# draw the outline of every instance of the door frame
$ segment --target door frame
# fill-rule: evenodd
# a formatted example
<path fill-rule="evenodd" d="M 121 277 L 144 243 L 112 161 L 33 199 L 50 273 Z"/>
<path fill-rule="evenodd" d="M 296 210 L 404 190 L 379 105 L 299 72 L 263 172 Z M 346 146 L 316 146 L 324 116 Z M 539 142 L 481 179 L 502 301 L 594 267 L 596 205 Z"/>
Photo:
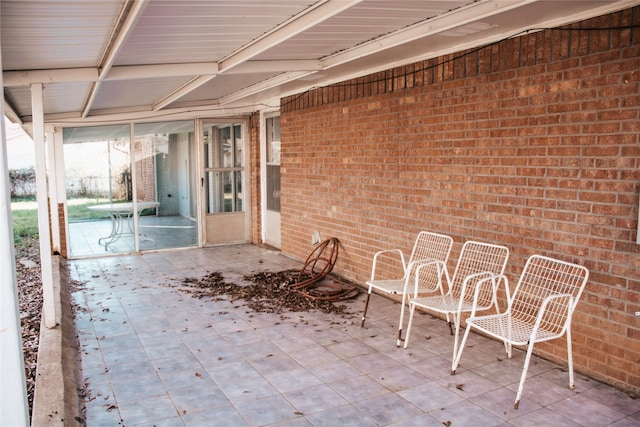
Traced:
<path fill-rule="evenodd" d="M 239 243 L 246 243 L 251 241 L 251 210 L 252 206 L 251 193 L 251 184 L 252 180 L 251 169 L 250 119 L 243 117 L 230 117 L 226 118 L 206 117 L 200 117 L 196 122 L 198 149 L 198 173 L 200 184 L 198 195 L 198 207 L 201 219 L 200 224 L 200 240 L 201 246 L 208 246 Z M 206 213 L 205 175 L 204 142 L 204 123 L 218 125 L 227 125 L 240 124 L 242 128 L 244 177 L 242 184 L 243 210 L 239 212 L 216 213 L 212 214 Z M 212 239 L 208 235 L 208 231 L 211 227 L 212 222 L 224 223 L 226 220 L 231 224 L 244 224 L 243 237 L 239 239 L 228 237 L 220 240 Z"/>
<path fill-rule="evenodd" d="M 268 221 L 268 217 L 276 218 L 276 214 L 267 210 L 267 147 L 266 124 L 266 120 L 270 118 L 281 116 L 281 113 L 279 109 L 260 111 L 259 137 L 260 141 L 260 170 L 261 218 L 261 241 L 280 250 L 281 246 L 281 217 L 279 212 L 277 215 L 277 226 L 275 230 L 270 226 L 275 223 L 272 221 Z M 272 234 L 268 236 L 269 230 Z"/>

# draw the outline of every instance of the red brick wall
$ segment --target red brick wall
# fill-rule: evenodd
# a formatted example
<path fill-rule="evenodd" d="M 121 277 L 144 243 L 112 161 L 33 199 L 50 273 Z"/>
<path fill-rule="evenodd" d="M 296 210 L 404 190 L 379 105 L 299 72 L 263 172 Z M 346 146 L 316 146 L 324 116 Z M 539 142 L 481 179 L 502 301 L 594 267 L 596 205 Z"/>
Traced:
<path fill-rule="evenodd" d="M 250 171 L 250 195 L 252 203 L 251 208 L 252 225 L 251 230 L 251 240 L 253 244 L 263 244 L 261 235 L 262 231 L 261 212 L 262 212 L 261 201 L 260 173 L 261 163 L 261 149 L 259 136 L 260 132 L 259 114 L 253 114 L 250 118 L 249 130 L 250 136 L 250 140 L 247 147 L 250 151 L 251 160 Z"/>
<path fill-rule="evenodd" d="M 541 31 L 500 42 L 484 48 L 436 58 L 285 98 L 281 103 L 282 143 L 282 251 L 304 261 L 311 249 L 311 233 L 317 229 L 323 238 L 338 237 L 344 246 L 335 271 L 362 284 L 368 278 L 373 253 L 381 248 L 398 247 L 408 252 L 418 230 L 431 230 L 451 235 L 455 240 L 453 260 L 465 240 L 472 239 L 506 244 L 512 252 L 507 273 L 514 285 L 529 255 L 539 253 L 586 265 L 592 274 L 575 316 L 573 326 L 574 361 L 578 371 L 640 393 L 640 319 L 633 316 L 640 308 L 640 245 L 635 244 L 640 186 L 640 28 L 592 31 L 588 29 L 640 25 L 640 9 L 636 8 L 559 29 Z M 537 347 L 539 354 L 554 360 L 565 360 L 566 342 L 562 340 Z"/>

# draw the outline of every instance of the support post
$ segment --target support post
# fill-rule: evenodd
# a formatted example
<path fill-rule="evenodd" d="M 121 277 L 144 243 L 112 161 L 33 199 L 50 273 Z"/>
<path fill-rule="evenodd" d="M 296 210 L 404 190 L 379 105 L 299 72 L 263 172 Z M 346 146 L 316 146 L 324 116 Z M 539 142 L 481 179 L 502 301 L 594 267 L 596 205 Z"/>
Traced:
<path fill-rule="evenodd" d="M 0 426 L 30 426 L 24 365 L 22 338 L 20 322 L 14 248 L 7 155 L 3 92 L 0 91 L 0 263 Z M 2 73 L 0 72 L 0 88 L 3 87 L 2 80 Z M 2 64 L 0 59 L 0 71 L 2 70 Z"/>
<path fill-rule="evenodd" d="M 43 309 L 44 323 L 47 328 L 54 328 L 60 321 L 60 314 L 56 310 L 51 250 L 49 213 L 46 156 L 43 104 L 43 84 L 31 84 L 33 135 L 35 147 L 36 185 L 36 195 L 38 210 L 38 225 L 41 263 L 41 274 L 43 290 Z"/>

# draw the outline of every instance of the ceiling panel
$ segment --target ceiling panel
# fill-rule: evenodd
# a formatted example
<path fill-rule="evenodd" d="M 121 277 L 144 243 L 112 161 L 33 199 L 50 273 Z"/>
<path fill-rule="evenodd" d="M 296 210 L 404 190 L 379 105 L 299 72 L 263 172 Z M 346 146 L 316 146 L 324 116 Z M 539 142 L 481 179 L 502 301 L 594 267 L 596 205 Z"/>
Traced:
<path fill-rule="evenodd" d="M 0 0 L 0 23 L 4 92 L 12 117 L 29 122 L 31 111 L 30 83 L 44 83 L 45 119 L 59 120 L 101 116 L 108 120 L 110 114 L 121 116 L 122 111 L 168 115 L 167 111 L 189 110 L 189 106 L 239 106 L 249 112 L 266 103 L 276 106 L 279 97 L 405 64 L 490 43 L 523 31 L 543 27 L 554 27 L 640 5 L 640 0 L 461 0 L 441 1 L 419 0 L 223 0 L 210 1 L 187 0 Z"/>
<path fill-rule="evenodd" d="M 180 77 L 168 77 L 170 78 L 150 79 L 140 79 L 120 81 L 106 81 L 101 83 L 101 87 L 93 106 L 99 110 L 123 108 L 135 105 L 148 108 L 152 105 L 159 101 L 162 95 L 169 92 L 187 82 L 190 78 Z"/>
<path fill-rule="evenodd" d="M 1 23 L 2 63 L 5 70 L 60 68 L 95 66 L 103 53 L 123 4 L 123 1 L 99 1 L 71 0 L 62 2 L 29 0 L 18 1 L 2 0 L 0 4 Z"/>
<path fill-rule="evenodd" d="M 146 9 L 119 55 L 117 65 L 147 63 L 171 63 L 217 61 L 262 35 L 291 17 L 317 2 L 308 0 L 277 2 L 259 2 L 246 0 L 205 2 L 199 1 L 153 1 Z"/>

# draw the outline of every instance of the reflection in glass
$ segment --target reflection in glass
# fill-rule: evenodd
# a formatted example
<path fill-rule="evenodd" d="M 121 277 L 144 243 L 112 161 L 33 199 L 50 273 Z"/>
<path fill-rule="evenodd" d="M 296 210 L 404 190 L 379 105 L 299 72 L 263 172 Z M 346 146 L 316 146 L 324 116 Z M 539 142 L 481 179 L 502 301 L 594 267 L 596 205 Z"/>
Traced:
<path fill-rule="evenodd" d="M 63 129 L 64 157 L 66 181 L 69 240 L 68 246 L 71 257 L 110 253 L 131 252 L 139 250 L 193 246 L 197 244 L 196 177 L 193 121 L 134 124 L 133 129 L 135 138 L 132 146 L 130 140 L 131 128 L 129 124 L 119 125 Z"/>
<path fill-rule="evenodd" d="M 135 144 L 135 195 L 138 201 L 154 201 L 158 203 L 155 217 L 144 217 L 139 220 L 140 249 L 179 247 L 197 245 L 197 203 L 196 199 L 197 179 L 195 155 L 194 121 L 169 122 L 137 124 L 134 127 Z"/>

